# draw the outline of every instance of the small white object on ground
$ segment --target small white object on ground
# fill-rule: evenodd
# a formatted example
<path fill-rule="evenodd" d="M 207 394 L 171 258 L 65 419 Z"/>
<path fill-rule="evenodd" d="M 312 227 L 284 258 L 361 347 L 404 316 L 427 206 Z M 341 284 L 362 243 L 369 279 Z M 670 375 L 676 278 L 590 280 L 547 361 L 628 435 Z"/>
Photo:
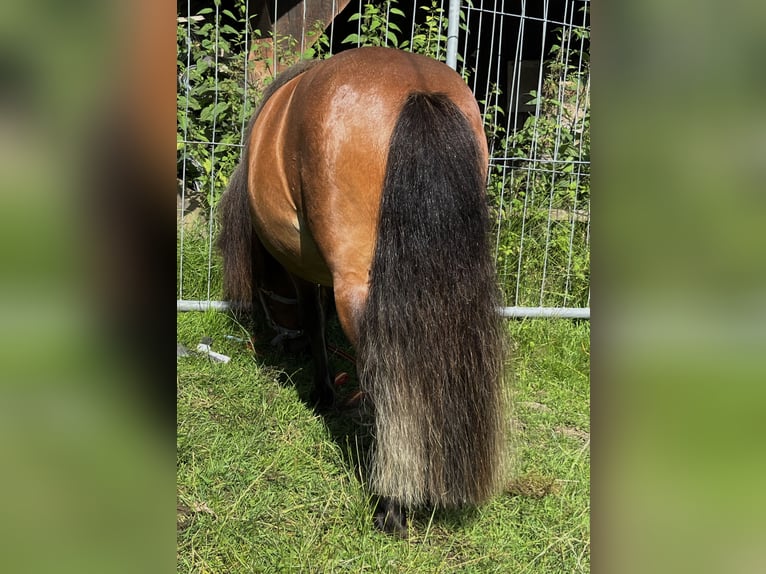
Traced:
<path fill-rule="evenodd" d="M 197 352 L 203 353 L 207 355 L 213 360 L 218 362 L 227 363 L 230 361 L 230 357 L 216 352 L 212 351 L 209 344 L 199 343 L 196 348 Z"/>

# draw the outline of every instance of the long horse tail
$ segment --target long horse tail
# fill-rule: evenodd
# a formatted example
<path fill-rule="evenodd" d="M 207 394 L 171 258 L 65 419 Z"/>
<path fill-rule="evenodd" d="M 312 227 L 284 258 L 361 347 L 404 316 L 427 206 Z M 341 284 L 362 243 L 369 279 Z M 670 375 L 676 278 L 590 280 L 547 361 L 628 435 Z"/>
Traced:
<path fill-rule="evenodd" d="M 505 351 L 501 320 L 497 312 L 499 293 L 489 242 L 489 218 L 485 193 L 485 172 L 475 134 L 460 109 L 443 94 L 413 93 L 406 99 L 391 137 L 367 302 L 361 318 L 359 348 L 360 379 L 369 396 L 375 417 L 370 479 L 372 490 L 409 507 L 426 504 L 448 507 L 482 503 L 497 490 L 502 473 L 506 443 L 505 408 L 502 375 Z"/>
<path fill-rule="evenodd" d="M 263 106 L 276 91 L 288 82 L 318 64 L 319 60 L 303 60 L 281 73 L 265 90 L 258 107 L 252 116 L 245 134 L 242 158 L 229 180 L 229 184 L 218 205 L 220 228 L 216 244 L 223 260 L 223 284 L 224 298 L 237 309 L 251 309 L 253 297 L 253 272 L 257 271 L 258 263 L 254 258 L 253 242 L 257 240 L 253 231 L 248 190 L 249 180 L 249 153 L 252 130 Z"/>
<path fill-rule="evenodd" d="M 253 284 L 253 232 L 248 193 L 248 170 L 247 151 L 249 146 L 246 145 L 242 160 L 237 167 L 230 178 L 228 186 L 218 205 L 220 224 L 217 246 L 222 256 L 223 264 L 223 283 L 224 297 L 234 308 L 245 310 L 252 306 Z"/>

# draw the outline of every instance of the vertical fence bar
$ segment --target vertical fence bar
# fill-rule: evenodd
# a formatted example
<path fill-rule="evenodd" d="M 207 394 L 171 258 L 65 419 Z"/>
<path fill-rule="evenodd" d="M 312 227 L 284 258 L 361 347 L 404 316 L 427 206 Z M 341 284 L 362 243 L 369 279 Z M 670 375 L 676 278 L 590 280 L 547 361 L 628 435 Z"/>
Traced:
<path fill-rule="evenodd" d="M 457 56 L 458 38 L 459 26 L 460 4 L 460 0 L 450 0 L 448 10 L 448 28 L 446 54 L 446 64 L 454 70 L 457 70 Z"/>

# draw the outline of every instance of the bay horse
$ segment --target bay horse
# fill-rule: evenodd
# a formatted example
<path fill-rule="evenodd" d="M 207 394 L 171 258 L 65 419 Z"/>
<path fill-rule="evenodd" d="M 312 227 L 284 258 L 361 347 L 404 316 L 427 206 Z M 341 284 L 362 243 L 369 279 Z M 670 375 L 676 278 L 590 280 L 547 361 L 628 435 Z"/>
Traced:
<path fill-rule="evenodd" d="M 485 190 L 489 154 L 477 102 L 459 74 L 437 60 L 389 48 L 366 47 L 348 50 L 321 61 L 304 61 L 285 71 L 268 87 L 248 127 L 243 155 L 220 202 L 221 225 L 218 246 L 223 258 L 225 297 L 237 308 L 248 308 L 262 301 L 268 312 L 299 303 L 300 323 L 284 330 L 295 333 L 300 326 L 309 338 L 314 367 L 313 399 L 320 410 L 334 406 L 335 396 L 325 341 L 325 314 L 332 295 L 341 328 L 356 351 L 360 387 L 372 413 L 373 442 L 370 454 L 369 485 L 379 499 L 374 511 L 374 525 L 387 532 L 407 535 L 407 509 L 425 506 L 452 507 L 480 504 L 495 492 L 500 482 L 505 440 L 505 412 L 502 376 L 505 349 L 498 308 L 499 295 L 489 241 L 489 219 Z"/>

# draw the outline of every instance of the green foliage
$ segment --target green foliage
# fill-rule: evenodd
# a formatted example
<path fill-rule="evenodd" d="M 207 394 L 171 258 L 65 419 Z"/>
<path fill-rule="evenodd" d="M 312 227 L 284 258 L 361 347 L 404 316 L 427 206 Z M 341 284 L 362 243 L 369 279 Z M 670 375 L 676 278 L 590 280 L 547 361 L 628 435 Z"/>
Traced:
<path fill-rule="evenodd" d="M 301 58 L 306 59 L 326 59 L 332 56 L 330 41 L 321 22 L 317 21 L 307 36 L 316 38 L 314 44 L 303 51 Z"/>
<path fill-rule="evenodd" d="M 211 8 L 204 8 L 189 19 L 184 18 L 177 24 L 177 60 L 179 88 L 177 92 L 177 148 L 179 159 L 179 176 L 183 167 L 181 162 L 186 161 L 187 181 L 192 182 L 196 189 L 187 190 L 187 195 L 195 195 L 196 202 L 207 207 L 210 197 L 219 197 L 239 159 L 242 125 L 252 111 L 251 97 L 245 98 L 245 71 L 247 51 L 246 34 L 248 27 L 244 1 L 237 5 L 236 14 L 228 10 L 215 11 Z"/>
<path fill-rule="evenodd" d="M 506 136 L 504 129 L 486 115 L 489 140 L 498 142 L 490 180 L 489 191 L 496 220 L 500 222 L 497 231 L 498 266 L 508 300 L 519 305 L 586 306 L 588 301 L 590 256 L 589 247 L 590 166 L 590 108 L 588 88 L 589 67 L 587 55 L 571 48 L 572 37 L 587 39 L 589 32 L 583 28 L 557 29 L 558 42 L 551 48 L 540 93 L 532 90 L 530 103 L 536 106 L 536 114 L 526 119 L 521 128 Z M 493 118 L 497 118 L 503 110 L 493 110 Z"/>
<path fill-rule="evenodd" d="M 349 35 L 342 40 L 342 44 L 350 44 L 360 46 L 389 46 L 401 49 L 407 49 L 407 42 L 400 41 L 399 36 L 402 32 L 399 26 L 391 20 L 390 15 L 405 17 L 405 15 L 401 10 L 395 7 L 397 0 L 386 0 L 378 3 L 369 2 L 362 7 L 362 13 L 358 12 L 349 17 L 348 22 L 358 22 L 358 32 Z"/>
<path fill-rule="evenodd" d="M 412 44 L 411 48 L 413 52 L 429 56 L 442 61 L 446 60 L 446 49 L 448 20 L 445 11 L 436 0 L 432 0 L 430 6 L 420 6 L 419 9 L 425 13 L 425 19 L 424 23 L 417 25 L 412 40 Z"/>
<path fill-rule="evenodd" d="M 446 12 L 436 0 L 431 0 L 430 4 L 417 7 L 422 12 L 420 20 L 414 27 L 411 34 L 404 34 L 398 24 L 394 21 L 394 17 L 406 18 L 406 14 L 397 7 L 397 0 L 373 0 L 363 5 L 361 13 L 355 13 L 349 17 L 348 22 L 358 22 L 358 31 L 343 38 L 342 43 L 357 46 L 388 46 L 428 56 L 441 61 L 445 61 L 448 23 Z M 461 23 L 465 21 L 465 10 L 460 10 Z M 458 62 L 463 60 L 458 53 Z M 460 28 L 465 29 L 464 22 Z"/>
<path fill-rule="evenodd" d="M 220 258 L 214 256 L 214 236 L 211 232 L 209 224 L 202 215 L 194 214 L 187 217 L 183 226 L 177 226 L 177 263 L 176 268 L 179 275 L 178 288 L 178 297 L 187 300 L 196 300 L 219 299 L 222 292 L 222 268 Z"/>

